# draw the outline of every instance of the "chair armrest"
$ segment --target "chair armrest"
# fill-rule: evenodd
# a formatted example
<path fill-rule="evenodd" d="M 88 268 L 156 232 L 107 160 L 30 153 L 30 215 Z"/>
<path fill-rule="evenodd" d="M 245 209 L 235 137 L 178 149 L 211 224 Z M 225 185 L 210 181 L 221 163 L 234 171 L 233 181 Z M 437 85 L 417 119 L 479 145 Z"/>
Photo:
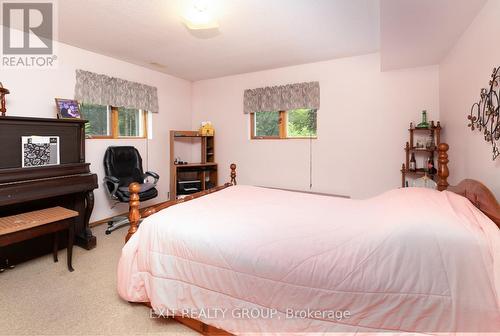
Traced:
<path fill-rule="evenodd" d="M 154 180 L 153 185 L 154 183 L 155 187 L 160 177 L 159 176 L 157 173 L 149 171 L 145 172 L 144 176 L 144 180 L 146 180 L 149 175 L 150 177 L 154 178 Z"/>
<path fill-rule="evenodd" d="M 109 187 L 106 188 L 106 189 L 110 195 L 112 197 L 110 198 L 116 199 L 118 198 L 116 194 L 117 191 L 119 187 L 120 180 L 117 178 L 113 176 L 105 176 L 104 178 L 104 182 L 107 184 L 111 184 L 113 188 L 111 191 Z"/>

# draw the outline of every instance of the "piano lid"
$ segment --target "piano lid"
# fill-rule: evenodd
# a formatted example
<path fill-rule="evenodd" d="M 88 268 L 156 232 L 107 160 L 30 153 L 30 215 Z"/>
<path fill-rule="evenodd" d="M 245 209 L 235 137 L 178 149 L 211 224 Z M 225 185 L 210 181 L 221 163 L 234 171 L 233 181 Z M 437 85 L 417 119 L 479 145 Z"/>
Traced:
<path fill-rule="evenodd" d="M 74 163 L 72 164 L 64 164 L 40 167 L 22 168 L 18 168 L 0 169 L 0 184 L 16 182 L 28 180 L 33 180 L 64 176 L 90 173 L 89 163 Z"/>
<path fill-rule="evenodd" d="M 0 213 L 4 210 L 3 207 L 11 205 L 40 200 L 41 201 L 50 198 L 73 194 L 84 194 L 98 188 L 97 178 L 96 174 L 86 173 L 88 174 L 67 175 L 63 176 L 32 180 L 24 180 L 11 183 L 6 183 L 0 184 Z M 59 205 L 63 206 L 72 202 L 65 200 L 60 200 Z"/>

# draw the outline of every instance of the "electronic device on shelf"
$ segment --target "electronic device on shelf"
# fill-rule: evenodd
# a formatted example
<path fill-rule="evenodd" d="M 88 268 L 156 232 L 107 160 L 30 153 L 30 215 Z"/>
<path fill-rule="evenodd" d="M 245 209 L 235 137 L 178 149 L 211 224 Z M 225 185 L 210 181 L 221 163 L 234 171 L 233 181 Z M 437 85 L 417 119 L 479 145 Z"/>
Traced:
<path fill-rule="evenodd" d="M 178 181 L 177 192 L 178 195 L 195 193 L 202 190 L 201 189 L 202 184 L 200 180 L 190 180 L 188 181 Z"/>

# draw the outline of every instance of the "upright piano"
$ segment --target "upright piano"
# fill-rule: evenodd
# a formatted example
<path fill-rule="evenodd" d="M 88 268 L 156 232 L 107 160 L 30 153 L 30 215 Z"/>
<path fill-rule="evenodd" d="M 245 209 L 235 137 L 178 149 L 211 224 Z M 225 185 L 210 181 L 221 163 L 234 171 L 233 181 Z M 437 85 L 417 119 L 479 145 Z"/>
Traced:
<path fill-rule="evenodd" d="M 89 221 L 94 205 L 94 199 L 93 190 L 98 188 L 97 175 L 90 172 L 90 164 L 85 162 L 85 125 L 86 121 L 78 119 L 56 119 L 13 117 L 0 117 L 0 217 L 2 217 L 55 206 L 60 206 L 77 211 L 79 215 L 76 220 L 75 229 L 75 244 L 89 250 L 96 246 L 96 239 L 89 227 Z M 42 167 L 22 168 L 22 136 L 59 136 L 59 142 L 60 164 Z M 14 264 L 51 252 L 53 237 L 44 236 L 3 248 L 0 252 L 0 263 L 4 263 L 8 259 L 10 264 Z"/>

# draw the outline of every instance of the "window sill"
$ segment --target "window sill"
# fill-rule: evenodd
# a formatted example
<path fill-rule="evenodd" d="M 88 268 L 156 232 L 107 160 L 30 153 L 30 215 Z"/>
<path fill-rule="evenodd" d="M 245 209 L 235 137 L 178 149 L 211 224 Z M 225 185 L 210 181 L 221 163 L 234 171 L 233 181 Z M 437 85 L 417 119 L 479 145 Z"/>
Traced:
<path fill-rule="evenodd" d="M 316 136 L 314 137 L 289 137 L 284 139 L 287 140 L 311 140 L 309 139 L 313 140 L 317 140 L 319 138 Z"/>
<path fill-rule="evenodd" d="M 147 137 L 120 137 L 116 138 L 108 136 L 90 136 L 92 137 L 87 137 L 84 139 L 89 140 L 128 140 L 135 139 L 139 140 L 143 139 L 147 139 Z"/>
<path fill-rule="evenodd" d="M 252 140 L 316 140 L 319 138 L 317 137 L 290 137 L 286 138 L 272 137 L 253 137 L 249 139 Z"/>

